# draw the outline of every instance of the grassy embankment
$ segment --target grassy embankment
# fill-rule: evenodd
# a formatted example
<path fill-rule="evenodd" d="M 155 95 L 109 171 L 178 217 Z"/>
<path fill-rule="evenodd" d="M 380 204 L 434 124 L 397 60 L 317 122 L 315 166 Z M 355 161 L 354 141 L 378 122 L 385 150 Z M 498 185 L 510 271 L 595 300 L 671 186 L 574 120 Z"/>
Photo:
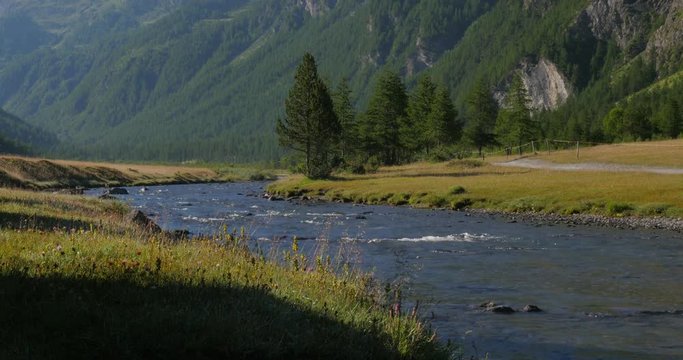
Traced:
<path fill-rule="evenodd" d="M 227 233 L 213 239 L 173 242 L 157 234 L 139 228 L 127 218 L 128 209 L 119 203 L 75 196 L 0 189 L 0 345 L 0 358 L 17 359 L 66 358 L 349 358 L 448 358 L 448 351 L 416 317 L 406 314 L 395 317 L 387 300 L 392 296 L 380 290 L 369 276 L 346 270 L 335 274 L 325 260 L 305 259 L 294 246 L 286 250 L 288 260 L 278 262 L 248 252 L 245 239 Z"/>
<path fill-rule="evenodd" d="M 255 167 L 226 165 L 206 164 L 181 166 L 177 165 L 157 165 L 101 163 L 59 160 L 51 160 L 11 156 L 1 156 L 0 161 L 0 186 L 19 187 L 33 189 L 44 189 L 88 187 L 149 185 L 192 183 L 220 182 L 248 180 L 273 179 L 272 171 Z"/>
<path fill-rule="evenodd" d="M 469 207 L 507 212 L 535 212 L 567 215 L 580 213 L 614 216 L 654 216 L 683 217 L 683 175 L 665 175 L 637 172 L 577 171 L 572 172 L 501 167 L 493 164 L 507 158 L 488 158 L 486 162 L 475 160 L 458 160 L 442 163 L 420 163 L 403 166 L 381 168 L 376 173 L 364 175 L 344 174 L 333 180 L 313 181 L 296 175 L 270 185 L 269 191 L 286 197 L 304 195 L 335 201 L 460 209 Z M 546 161 L 569 162 L 600 162 L 635 165 L 676 167 L 683 168 L 683 140 L 674 141 L 602 146 L 580 149 L 580 160 L 576 160 L 575 149 L 548 154 L 540 151 L 535 157 Z"/>

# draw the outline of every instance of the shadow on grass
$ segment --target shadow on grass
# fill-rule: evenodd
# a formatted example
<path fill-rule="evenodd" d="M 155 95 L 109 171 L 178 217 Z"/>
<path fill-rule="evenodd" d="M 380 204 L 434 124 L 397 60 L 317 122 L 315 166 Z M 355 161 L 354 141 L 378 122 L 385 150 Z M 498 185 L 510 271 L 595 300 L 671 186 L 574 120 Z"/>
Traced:
<path fill-rule="evenodd" d="M 96 225 L 93 223 L 75 219 L 67 219 L 55 217 L 39 215 L 30 215 L 0 212 L 0 227 L 12 229 L 27 229 L 48 231 L 55 229 L 87 229 Z"/>
<path fill-rule="evenodd" d="M 314 313 L 270 294 L 267 289 L 208 286 L 194 286 L 168 282 L 164 285 L 144 286 L 125 279 L 109 280 L 89 280 L 58 277 L 46 278 L 30 278 L 19 272 L 0 275 L 0 352 L 0 359 L 40 359 L 44 358 L 85 359 L 233 359 L 260 358 L 391 359 L 401 357 L 385 345 L 389 342 L 372 326 L 361 329 L 335 321 L 324 314 Z"/>

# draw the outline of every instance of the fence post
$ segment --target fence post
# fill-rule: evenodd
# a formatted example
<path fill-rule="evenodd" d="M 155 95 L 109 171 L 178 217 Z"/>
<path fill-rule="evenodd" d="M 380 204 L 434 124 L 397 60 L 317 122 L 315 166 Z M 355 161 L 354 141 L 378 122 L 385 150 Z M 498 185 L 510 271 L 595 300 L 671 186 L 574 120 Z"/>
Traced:
<path fill-rule="evenodd" d="M 546 145 L 548 153 L 549 156 L 551 152 L 551 150 L 550 152 L 549 141 L 550 140 L 546 139 Z"/>
<path fill-rule="evenodd" d="M 576 146 L 576 156 L 578 160 L 579 158 L 579 141 L 577 141 Z"/>
<path fill-rule="evenodd" d="M 532 152 L 535 156 L 536 153 L 534 141 L 533 140 L 531 142 Z"/>

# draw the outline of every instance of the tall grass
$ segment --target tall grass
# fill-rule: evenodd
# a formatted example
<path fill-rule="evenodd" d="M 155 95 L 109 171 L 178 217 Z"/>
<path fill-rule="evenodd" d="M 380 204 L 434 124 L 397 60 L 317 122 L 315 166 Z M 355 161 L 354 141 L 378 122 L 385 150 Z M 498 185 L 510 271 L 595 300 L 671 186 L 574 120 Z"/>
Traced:
<path fill-rule="evenodd" d="M 53 209 L 66 209 L 66 217 L 80 215 L 93 221 L 84 221 L 77 226 L 23 227 L 5 221 L 0 233 L 0 358 L 22 359 L 61 358 L 286 358 L 432 359 L 448 358 L 450 350 L 437 342 L 434 333 L 413 314 L 396 311 L 395 304 L 370 276 L 344 267 L 337 272 L 323 256 L 308 260 L 294 241 L 280 261 L 250 252 L 247 237 L 227 232 L 208 238 L 177 242 L 163 236 L 135 229 L 112 203 L 68 196 L 55 196 L 2 190 L 0 194 L 0 217 L 22 216 L 27 207 L 38 205 L 44 208 L 35 212 L 50 217 Z M 100 220 L 109 226 L 92 226 Z M 105 223 L 103 216 L 113 217 Z"/>

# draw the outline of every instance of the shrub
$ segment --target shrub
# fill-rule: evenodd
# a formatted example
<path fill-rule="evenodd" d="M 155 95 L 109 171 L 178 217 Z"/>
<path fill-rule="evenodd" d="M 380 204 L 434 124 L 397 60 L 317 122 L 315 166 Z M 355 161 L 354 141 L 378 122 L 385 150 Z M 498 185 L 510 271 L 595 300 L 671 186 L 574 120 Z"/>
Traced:
<path fill-rule="evenodd" d="M 453 195 L 458 195 L 462 194 L 466 192 L 465 188 L 461 186 L 451 186 L 453 187 L 449 188 L 448 194 Z"/>
<path fill-rule="evenodd" d="M 624 215 L 629 213 L 633 211 L 634 209 L 632 205 L 625 203 L 612 202 L 612 203 L 607 204 L 607 212 L 612 215 Z"/>
<path fill-rule="evenodd" d="M 473 204 L 472 200 L 468 198 L 463 198 L 461 199 L 456 199 L 451 201 L 450 205 L 451 209 L 456 210 L 461 210 L 470 206 Z"/>

